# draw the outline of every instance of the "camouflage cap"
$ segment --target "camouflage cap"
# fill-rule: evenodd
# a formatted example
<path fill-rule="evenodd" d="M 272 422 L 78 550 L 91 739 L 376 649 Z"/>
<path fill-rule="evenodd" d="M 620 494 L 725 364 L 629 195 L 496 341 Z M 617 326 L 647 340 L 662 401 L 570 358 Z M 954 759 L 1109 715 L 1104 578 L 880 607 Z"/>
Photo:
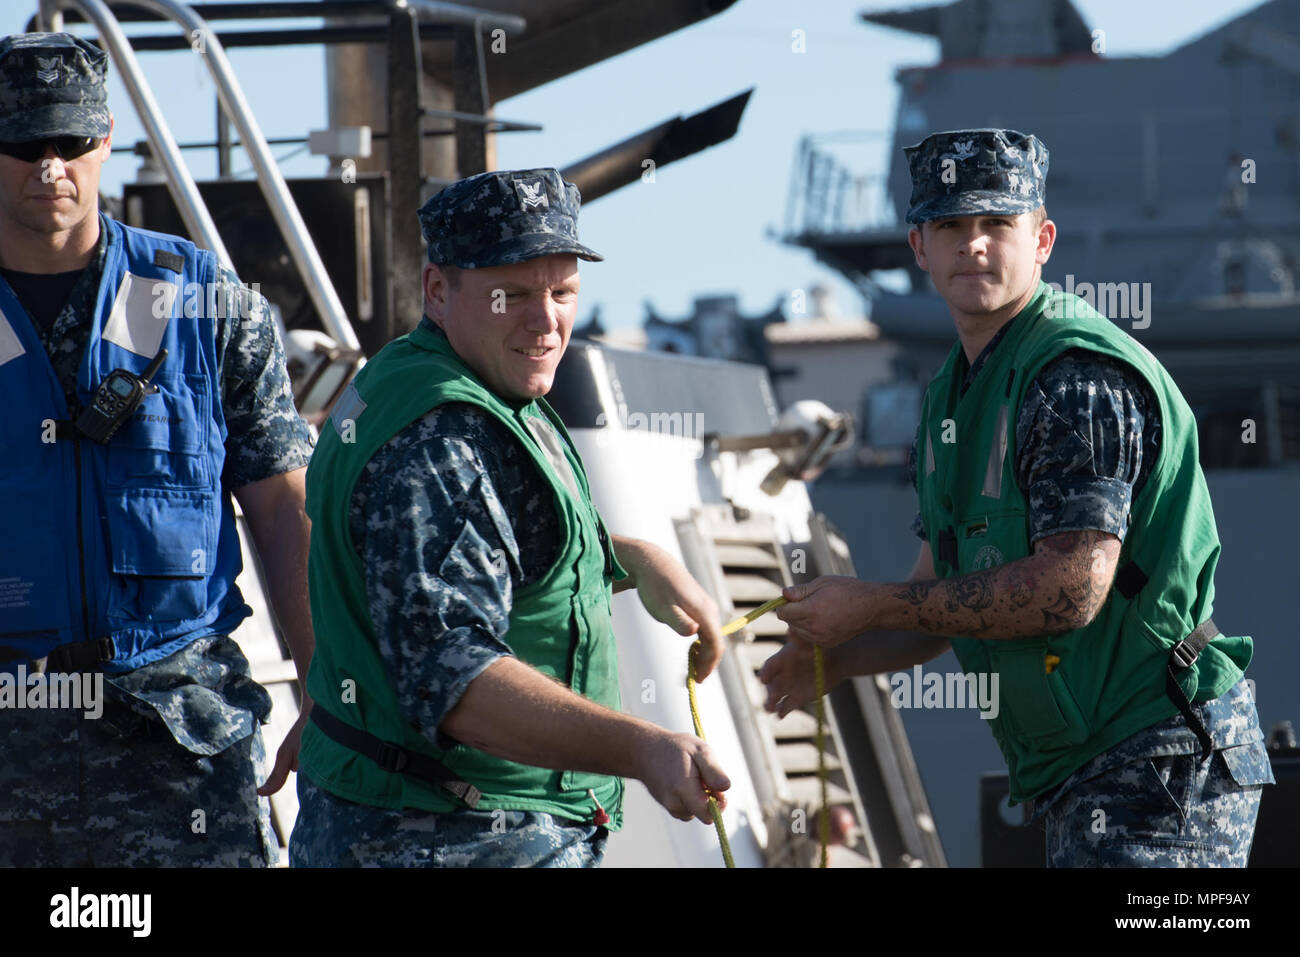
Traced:
<path fill-rule="evenodd" d="M 601 261 L 604 257 L 577 242 L 577 217 L 582 198 L 576 185 L 563 181 L 556 168 L 536 169 L 487 172 L 448 185 L 425 203 L 418 213 L 431 264 L 448 264 L 471 269 L 513 264 L 552 254 L 573 254 L 588 261 Z"/>
<path fill-rule="evenodd" d="M 100 138 L 108 135 L 110 127 L 105 80 L 108 59 L 106 53 L 84 39 L 65 33 L 27 33 L 7 36 L 0 40 L 0 142 L 17 142 L 38 140 L 56 136 L 82 136 Z"/>
<path fill-rule="evenodd" d="M 947 217 L 995 213 L 1015 215 L 1032 211 L 1045 204 L 1045 183 L 1049 162 L 1049 151 L 1037 137 L 1012 130 L 974 129 L 932 134 L 915 146 L 905 148 L 913 185 L 906 223 L 915 224 Z"/>

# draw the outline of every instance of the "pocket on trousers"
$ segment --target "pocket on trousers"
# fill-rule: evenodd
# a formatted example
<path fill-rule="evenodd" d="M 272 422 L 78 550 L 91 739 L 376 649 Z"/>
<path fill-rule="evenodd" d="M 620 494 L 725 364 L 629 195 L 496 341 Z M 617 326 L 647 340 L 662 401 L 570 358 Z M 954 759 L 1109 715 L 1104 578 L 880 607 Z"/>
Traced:
<path fill-rule="evenodd" d="M 1196 755 L 1192 754 L 1153 757 L 1147 760 L 1148 770 L 1156 779 L 1155 795 L 1163 797 L 1169 810 L 1177 814 L 1180 826 L 1186 823 L 1194 795 L 1197 770 Z"/>
<path fill-rule="evenodd" d="M 1225 748 L 1216 753 L 1221 756 L 1232 783 L 1239 789 L 1261 786 L 1265 784 L 1276 783 L 1267 750 L 1262 740 L 1252 743 Z"/>

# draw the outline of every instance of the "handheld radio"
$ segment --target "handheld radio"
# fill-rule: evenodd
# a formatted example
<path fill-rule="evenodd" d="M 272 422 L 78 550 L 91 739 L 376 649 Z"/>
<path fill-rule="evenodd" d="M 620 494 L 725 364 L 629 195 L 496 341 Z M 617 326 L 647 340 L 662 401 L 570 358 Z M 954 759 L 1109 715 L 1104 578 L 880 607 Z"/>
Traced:
<path fill-rule="evenodd" d="M 151 391 L 150 381 L 161 366 L 167 354 L 167 349 L 161 349 L 140 377 L 125 369 L 116 369 L 100 383 L 88 407 L 83 410 L 76 421 L 76 427 L 81 434 L 101 444 L 106 444 L 134 412 L 145 395 Z"/>

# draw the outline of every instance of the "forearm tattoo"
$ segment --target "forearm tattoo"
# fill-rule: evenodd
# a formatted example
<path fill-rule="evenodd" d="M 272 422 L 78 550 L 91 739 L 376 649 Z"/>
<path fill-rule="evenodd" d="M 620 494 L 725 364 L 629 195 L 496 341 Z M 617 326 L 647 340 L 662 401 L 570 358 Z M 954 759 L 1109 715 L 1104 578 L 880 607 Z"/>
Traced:
<path fill-rule="evenodd" d="M 1108 596 L 1115 566 L 1102 542 L 1114 541 L 1113 551 L 1118 551 L 1118 540 L 1103 532 L 1088 530 L 1057 534 L 1038 541 L 1033 555 L 1016 562 L 943 580 L 912 581 L 889 592 L 898 603 L 889 610 L 885 627 L 896 627 L 954 636 L 1014 638 L 1060 633 L 1083 627 L 1095 617 Z"/>

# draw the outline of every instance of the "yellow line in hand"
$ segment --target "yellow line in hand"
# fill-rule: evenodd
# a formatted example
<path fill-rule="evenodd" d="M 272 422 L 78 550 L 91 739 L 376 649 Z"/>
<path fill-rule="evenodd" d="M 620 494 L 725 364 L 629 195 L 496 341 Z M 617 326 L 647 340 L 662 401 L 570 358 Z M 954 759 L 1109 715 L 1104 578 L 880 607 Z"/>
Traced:
<path fill-rule="evenodd" d="M 721 631 L 722 636 L 728 635 L 751 623 L 769 611 L 788 603 L 788 600 L 783 597 L 777 597 L 766 602 L 744 615 L 724 625 Z"/>

